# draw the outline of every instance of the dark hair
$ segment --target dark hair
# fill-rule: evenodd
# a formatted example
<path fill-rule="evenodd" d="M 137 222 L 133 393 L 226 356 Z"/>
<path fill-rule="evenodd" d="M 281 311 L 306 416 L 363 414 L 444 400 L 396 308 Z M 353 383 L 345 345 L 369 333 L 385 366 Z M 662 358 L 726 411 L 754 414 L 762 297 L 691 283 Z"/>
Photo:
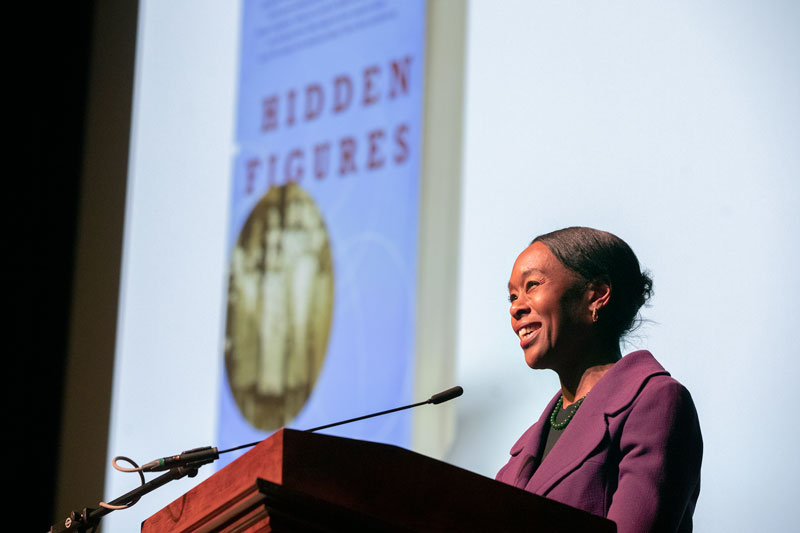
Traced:
<path fill-rule="evenodd" d="M 569 227 L 538 236 L 531 243 L 542 242 L 564 266 L 581 276 L 586 282 L 597 281 L 608 283 L 611 288 L 610 300 L 607 305 L 598 312 L 598 326 L 602 328 L 601 332 L 617 340 L 640 324 L 636 319 L 639 309 L 651 298 L 653 282 L 647 271 L 641 271 L 638 259 L 626 242 L 611 233 L 586 227 Z"/>

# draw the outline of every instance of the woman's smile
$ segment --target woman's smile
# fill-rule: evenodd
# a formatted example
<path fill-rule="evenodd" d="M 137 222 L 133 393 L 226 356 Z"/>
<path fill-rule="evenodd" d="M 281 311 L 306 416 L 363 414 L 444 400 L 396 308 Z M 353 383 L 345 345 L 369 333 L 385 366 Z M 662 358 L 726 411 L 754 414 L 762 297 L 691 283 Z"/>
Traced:
<path fill-rule="evenodd" d="M 524 325 L 518 329 L 517 334 L 520 340 L 520 345 L 523 350 L 534 341 L 537 335 L 541 328 L 541 322 L 535 322 L 530 324 Z"/>

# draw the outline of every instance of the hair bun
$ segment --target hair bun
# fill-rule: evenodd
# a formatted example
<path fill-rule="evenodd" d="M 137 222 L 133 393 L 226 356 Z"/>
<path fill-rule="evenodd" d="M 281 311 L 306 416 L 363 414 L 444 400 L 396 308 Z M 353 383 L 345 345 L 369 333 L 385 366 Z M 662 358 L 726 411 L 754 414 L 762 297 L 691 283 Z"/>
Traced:
<path fill-rule="evenodd" d="M 601 280 L 611 285 L 611 296 L 608 304 L 601 310 L 599 323 L 606 335 L 613 336 L 618 339 L 638 326 L 637 316 L 640 309 L 651 298 L 653 291 L 653 281 L 649 271 L 642 271 L 637 257 L 627 243 L 612 233 L 586 227 L 569 227 L 536 237 L 531 243 L 540 242 L 547 246 L 556 258 L 566 267 L 579 275 L 587 281 Z"/>

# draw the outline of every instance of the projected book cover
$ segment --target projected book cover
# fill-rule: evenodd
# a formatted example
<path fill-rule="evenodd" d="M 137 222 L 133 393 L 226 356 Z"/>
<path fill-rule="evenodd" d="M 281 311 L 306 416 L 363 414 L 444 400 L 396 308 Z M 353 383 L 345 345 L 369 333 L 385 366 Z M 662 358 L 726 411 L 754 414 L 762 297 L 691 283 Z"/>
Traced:
<path fill-rule="evenodd" d="M 420 153 L 424 62 L 425 1 L 386 2 L 369 0 L 346 2 L 328 0 L 299 2 L 244 1 L 243 13 L 234 173 L 228 245 L 229 271 L 218 445 L 223 448 L 263 438 L 283 426 L 303 429 L 409 403 L 412 399 Z M 411 417 L 407 412 L 353 424 L 330 433 L 409 446 Z"/>

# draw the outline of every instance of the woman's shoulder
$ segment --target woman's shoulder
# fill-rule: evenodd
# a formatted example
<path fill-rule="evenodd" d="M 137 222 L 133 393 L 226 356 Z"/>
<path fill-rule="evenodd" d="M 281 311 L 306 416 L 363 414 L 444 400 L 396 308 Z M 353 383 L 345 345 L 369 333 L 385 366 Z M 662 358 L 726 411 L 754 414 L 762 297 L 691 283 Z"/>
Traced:
<path fill-rule="evenodd" d="M 696 420 L 697 416 L 695 405 L 690 392 L 686 387 L 670 375 L 654 375 L 646 380 L 631 404 L 631 409 L 644 410 L 653 416 L 664 419 L 677 418 L 684 419 L 688 417 Z"/>
<path fill-rule="evenodd" d="M 650 408 L 673 409 L 681 406 L 694 408 L 690 392 L 664 368 L 649 351 L 641 350 L 626 355 L 614 365 L 589 395 L 596 397 L 598 406 L 608 415 L 616 415 L 628 410 L 636 405 L 641 406 L 653 404 Z"/>
<path fill-rule="evenodd" d="M 625 427 L 640 426 L 652 429 L 657 426 L 672 433 L 679 429 L 679 433 L 688 432 L 697 436 L 697 440 L 701 442 L 698 414 L 690 392 L 685 386 L 665 371 L 647 375 L 639 384 L 634 392 L 628 391 L 626 405 L 618 412 L 626 420 Z"/>
<path fill-rule="evenodd" d="M 654 396 L 665 402 L 692 402 L 689 390 L 663 367 L 650 352 L 643 350 L 626 355 L 623 360 L 630 358 L 633 363 L 630 367 L 634 370 L 630 372 L 633 376 L 634 382 L 639 384 L 638 391 L 636 395 L 637 399 L 642 396 Z"/>

